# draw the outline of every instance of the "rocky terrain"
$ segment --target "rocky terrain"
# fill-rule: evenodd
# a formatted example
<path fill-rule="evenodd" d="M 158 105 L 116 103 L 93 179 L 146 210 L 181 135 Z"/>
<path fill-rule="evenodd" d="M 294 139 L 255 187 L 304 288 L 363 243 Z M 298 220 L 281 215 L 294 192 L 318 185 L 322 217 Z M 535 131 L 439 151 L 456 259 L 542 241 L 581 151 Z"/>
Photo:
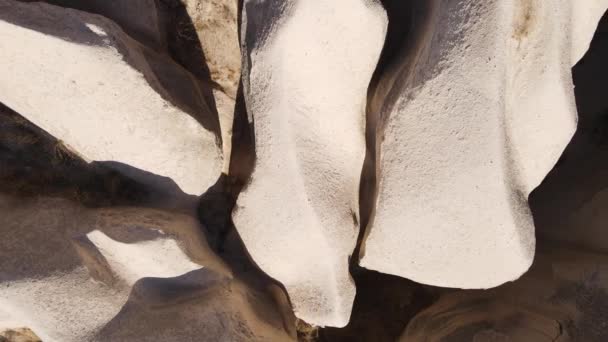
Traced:
<path fill-rule="evenodd" d="M 608 341 L 608 122 L 608 0 L 333 0 L 0 0 L 0 341 L 584 341 Z"/>

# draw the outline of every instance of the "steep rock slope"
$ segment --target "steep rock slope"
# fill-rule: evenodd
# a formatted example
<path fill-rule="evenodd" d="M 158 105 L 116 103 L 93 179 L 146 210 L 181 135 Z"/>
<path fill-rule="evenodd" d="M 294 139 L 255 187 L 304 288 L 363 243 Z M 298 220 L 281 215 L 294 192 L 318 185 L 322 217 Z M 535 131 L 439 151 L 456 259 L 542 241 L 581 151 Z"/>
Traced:
<path fill-rule="evenodd" d="M 212 113 L 192 75 L 164 55 L 158 54 L 130 38 L 114 23 L 100 16 L 40 3 L 26 4 L 14 1 L 2 0 L 0 4 L 0 63 L 6 66 L 0 85 L 0 100 L 59 139 L 89 160 L 109 162 L 116 169 L 140 180 L 167 177 L 185 193 L 199 195 L 214 183 L 221 170 L 222 160 L 218 117 Z"/>
<path fill-rule="evenodd" d="M 236 227 L 256 263 L 266 272 L 286 287 L 297 316 L 309 323 L 322 326 L 344 326 L 348 322 L 355 290 L 348 272 L 348 262 L 358 235 L 358 186 L 365 151 L 364 130 L 364 113 L 367 87 L 382 47 L 386 28 L 386 16 L 380 4 L 373 1 L 252 1 L 244 1 L 242 35 L 244 70 L 243 78 L 245 101 L 255 133 L 255 167 L 249 183 L 239 198 L 233 216 Z"/>
<path fill-rule="evenodd" d="M 379 119 L 376 148 L 377 198 L 362 252 L 361 266 L 428 284 L 448 287 L 489 288 L 517 278 L 531 265 L 534 255 L 534 228 L 527 202 L 528 195 L 542 180 L 555 163 L 574 132 L 576 117 L 570 68 L 588 44 L 595 25 L 589 21 L 600 17 L 595 12 L 573 8 L 605 8 L 608 3 L 604 1 L 577 3 L 562 0 L 546 1 L 436 1 L 419 4 L 419 26 L 402 45 L 409 47 L 408 52 L 390 66 L 378 82 L 371 109 Z"/>

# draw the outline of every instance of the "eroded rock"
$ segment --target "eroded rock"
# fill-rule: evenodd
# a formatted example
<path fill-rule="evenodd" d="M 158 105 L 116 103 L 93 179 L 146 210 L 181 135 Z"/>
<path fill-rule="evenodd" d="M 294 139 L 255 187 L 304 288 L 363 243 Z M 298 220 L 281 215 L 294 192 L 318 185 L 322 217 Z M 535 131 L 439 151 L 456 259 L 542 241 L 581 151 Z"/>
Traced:
<path fill-rule="evenodd" d="M 560 246 L 546 248 L 539 248 L 537 259 L 529 272 L 515 282 L 485 291 L 458 291 L 442 296 L 439 301 L 417 315 L 409 324 L 400 341 L 433 341 L 442 340 L 458 342 L 480 341 L 602 341 L 608 337 L 608 329 L 604 323 L 607 315 L 605 308 L 608 303 L 608 283 L 606 279 L 606 256 Z"/>
<path fill-rule="evenodd" d="M 3 237 L 0 241 L 0 306 L 6 315 L 0 315 L 3 321 L 31 327 L 43 341 L 124 340 L 152 341 L 156 340 L 179 341 L 197 336 L 205 336 L 212 340 L 246 341 L 291 340 L 274 302 L 233 276 L 232 271 L 208 248 L 203 230 L 195 219 L 188 215 L 152 209 L 131 207 L 88 209 L 64 199 L 42 197 L 26 199 L 0 195 L 0 229 Z"/>
<path fill-rule="evenodd" d="M 27 328 L 10 328 L 6 329 L 0 330 L 0 341 L 3 342 L 42 342 L 31 329 Z"/>
<path fill-rule="evenodd" d="M 386 28 L 386 16 L 379 3 L 368 1 L 253 1 L 244 2 L 242 35 L 244 68 L 243 82 L 246 106 L 254 127 L 256 163 L 251 180 L 239 198 L 233 217 L 236 227 L 255 262 L 266 272 L 285 286 L 298 317 L 311 324 L 322 326 L 345 326 L 348 321 L 355 292 L 348 270 L 348 261 L 358 234 L 358 197 L 359 179 L 365 151 L 364 130 L 364 114 L 367 87 L 382 47 Z"/>
<path fill-rule="evenodd" d="M 572 9 L 571 1 L 434 1 L 416 5 L 419 25 L 401 45 L 410 48 L 406 55 L 397 55 L 397 59 L 380 79 L 372 100 L 372 109 L 381 120 L 377 132 L 377 201 L 363 250 L 362 266 L 432 285 L 467 288 L 489 288 L 517 278 L 529 268 L 534 256 L 534 228 L 527 202 L 528 195 L 542 180 L 555 163 L 575 131 L 576 117 L 570 69 L 589 41 L 590 18 L 600 18 L 590 12 Z M 596 1 L 597 8 L 605 8 L 604 1 Z"/>
<path fill-rule="evenodd" d="M 185 0 L 186 9 L 193 23 L 204 54 L 205 61 L 209 69 L 211 79 L 221 87 L 222 91 L 232 98 L 235 98 L 240 77 L 241 59 L 238 35 L 238 17 L 238 0 Z"/>
<path fill-rule="evenodd" d="M 222 168 L 219 122 L 205 101 L 198 83 L 190 73 L 175 63 L 166 55 L 157 53 L 133 40 L 114 23 L 100 16 L 40 3 L 26 3 L 4 0 L 0 2 L 0 63 L 6 66 L 0 85 L 1 101 L 56 137 L 88 160 L 102 161 L 128 175 L 145 182 L 158 182 L 160 177 L 176 183 L 182 191 L 188 194 L 199 195 L 215 182 Z"/>
<path fill-rule="evenodd" d="M 155 0 L 42 0 L 50 4 L 79 10 L 101 15 L 111 20 L 117 24 L 128 34 L 133 38 L 150 47 L 157 50 L 162 50 L 167 48 L 167 38 L 165 30 L 165 25 L 167 19 L 160 6 L 159 1 Z M 36 2 L 39 0 L 15 0 L 23 2 Z"/>

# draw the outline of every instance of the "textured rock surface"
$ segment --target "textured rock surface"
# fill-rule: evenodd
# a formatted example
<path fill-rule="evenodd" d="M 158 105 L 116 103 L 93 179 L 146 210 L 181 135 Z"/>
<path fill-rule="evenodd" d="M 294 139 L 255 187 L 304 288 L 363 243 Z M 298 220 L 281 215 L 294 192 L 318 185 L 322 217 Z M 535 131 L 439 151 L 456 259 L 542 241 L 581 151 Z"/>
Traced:
<path fill-rule="evenodd" d="M 435 1 L 424 4 L 424 21 L 403 45 L 414 48 L 380 82 L 372 102 L 377 115 L 385 119 L 379 126 L 377 170 L 378 190 L 375 214 L 370 224 L 361 266 L 409 278 L 423 283 L 448 287 L 487 288 L 518 278 L 531 265 L 534 254 L 534 228 L 527 202 L 528 195 L 541 181 L 557 160 L 574 132 L 576 117 L 570 68 L 588 44 L 595 24 L 589 21 L 600 17 L 591 8 L 606 9 L 606 1 L 589 1 L 588 10 L 572 10 L 571 1 Z"/>
<path fill-rule="evenodd" d="M 0 342 L 41 342 L 41 341 L 30 328 L 16 328 L 14 329 L 8 329 L 0 330 Z"/>
<path fill-rule="evenodd" d="M 608 14 L 604 14 L 590 48 L 586 55 L 573 69 L 573 75 L 579 120 L 577 132 L 562 156 L 559 163 L 530 197 L 530 205 L 534 214 L 538 238 L 561 243 L 569 243 L 586 250 L 601 251 L 608 251 L 608 236 L 605 231 L 608 226 L 608 145 L 608 99 L 605 95 L 605 91 L 608 87 L 608 70 L 606 63 L 608 56 Z"/>
<path fill-rule="evenodd" d="M 120 340 L 125 341 L 183 341 L 194 336 L 207 336 L 210 340 L 227 341 L 278 341 L 291 340 L 283 328 L 282 319 L 272 303 L 234 277 L 229 269 L 207 246 L 203 231 L 194 218 L 187 215 L 151 209 L 133 207 L 88 209 L 67 200 L 44 197 L 26 199 L 0 195 L 0 283 L 0 306 L 4 312 L 0 325 L 29 326 L 44 341 Z"/>
<path fill-rule="evenodd" d="M 101 15 L 111 20 L 120 26 L 127 34 L 152 48 L 160 50 L 165 49 L 167 45 L 167 39 L 164 27 L 166 19 L 162 11 L 161 12 L 158 0 L 43 0 L 43 2 L 63 7 L 71 8 L 92 13 Z M 38 2 L 38 0 L 16 0 L 23 2 Z"/>
<path fill-rule="evenodd" d="M 298 317 L 314 325 L 344 326 L 348 322 L 355 290 L 348 272 L 348 261 L 358 234 L 358 196 L 359 178 L 364 156 L 364 113 L 367 87 L 381 50 L 386 28 L 386 17 L 379 3 L 367 1 L 254 1 L 244 2 L 242 38 L 245 64 L 244 78 L 245 98 L 248 113 L 252 115 L 255 132 L 256 165 L 250 182 L 239 198 L 233 217 L 237 228 L 254 260 L 262 269 L 285 286 Z"/>
<path fill-rule="evenodd" d="M 114 23 L 99 16 L 39 3 L 25 4 L 13 1 L 1 0 L 0 5 L 0 64 L 12 66 L 6 68 L 0 81 L 0 100 L 68 145 L 89 160 L 111 162 L 116 169 L 138 179 L 158 179 L 150 176 L 168 177 L 185 193 L 199 195 L 214 183 L 222 168 L 222 153 L 218 143 L 219 127 L 217 115 L 213 115 L 192 75 L 164 55 L 159 55 L 125 35 Z"/>
<path fill-rule="evenodd" d="M 416 316 L 409 324 L 400 341 L 447 341 L 454 342 L 485 341 L 604 341 L 608 336 L 608 328 L 605 323 L 607 318 L 606 306 L 608 302 L 607 260 L 605 255 L 587 253 L 561 246 L 557 248 L 539 249 L 535 263 L 529 272 L 517 281 L 488 291 L 459 291 L 444 295 L 439 301 Z"/>
<path fill-rule="evenodd" d="M 241 59 L 239 46 L 237 18 L 238 14 L 237 8 L 238 0 L 185 0 L 186 9 L 193 23 L 204 54 L 205 61 L 209 69 L 211 79 L 221 87 L 222 91 L 232 98 L 235 98 L 240 77 Z"/>
<path fill-rule="evenodd" d="M 192 62 L 205 67 L 201 74 L 208 81 L 212 91 L 212 96 L 220 121 L 225 162 L 223 171 L 228 172 L 228 164 L 231 152 L 232 128 L 237 90 L 240 78 L 241 56 L 238 35 L 238 0 L 183 0 L 187 16 L 178 21 L 176 31 L 178 39 L 191 42 L 199 53 L 195 56 L 191 56 Z"/>

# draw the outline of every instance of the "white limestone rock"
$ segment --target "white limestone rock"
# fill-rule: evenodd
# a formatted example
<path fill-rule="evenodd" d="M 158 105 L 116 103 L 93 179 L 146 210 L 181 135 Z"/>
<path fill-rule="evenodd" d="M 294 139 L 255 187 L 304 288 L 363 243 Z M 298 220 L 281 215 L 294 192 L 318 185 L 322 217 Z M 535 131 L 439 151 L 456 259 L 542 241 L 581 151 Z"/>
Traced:
<path fill-rule="evenodd" d="M 537 1 L 435 1 L 429 4 L 428 16 L 422 31 L 417 33 L 418 44 L 401 63 L 405 66 L 403 74 L 385 76 L 396 80 L 390 91 L 397 97 L 388 97 L 379 115 L 385 119 L 379 131 L 378 184 L 375 214 L 370 224 L 361 263 L 364 267 L 408 278 L 422 283 L 446 287 L 489 288 L 517 278 L 528 269 L 533 259 L 535 246 L 534 229 L 526 198 L 553 166 L 577 127 L 570 68 L 588 45 L 592 30 L 600 15 L 582 9 L 591 7 L 598 13 L 608 5 L 606 0 L 578 2 L 567 0 Z"/>
<path fill-rule="evenodd" d="M 358 235 L 358 191 L 360 174 L 365 152 L 364 126 L 367 87 L 377 62 L 383 44 L 387 22 L 386 15 L 379 3 L 365 0 L 345 0 L 267 1 L 251 0 L 244 2 L 242 32 L 244 71 L 243 80 L 247 111 L 252 116 L 255 132 L 256 165 L 249 183 L 240 195 L 233 217 L 236 227 L 255 262 L 267 273 L 286 287 L 297 317 L 317 326 L 345 326 L 348 322 L 355 293 L 354 285 L 348 273 L 348 262 Z"/>
<path fill-rule="evenodd" d="M 23 3 L 7 0 L 0 0 L 0 61 L 3 71 L 0 81 L 0 101 L 59 139 L 89 160 L 114 162 L 110 165 L 134 177 L 137 170 L 172 179 L 187 194 L 199 195 L 215 182 L 222 168 L 222 153 L 219 144 L 219 124 L 217 116 L 213 116 L 194 77 L 167 56 L 158 54 L 130 38 L 114 23 L 100 16 L 40 3 Z"/>

